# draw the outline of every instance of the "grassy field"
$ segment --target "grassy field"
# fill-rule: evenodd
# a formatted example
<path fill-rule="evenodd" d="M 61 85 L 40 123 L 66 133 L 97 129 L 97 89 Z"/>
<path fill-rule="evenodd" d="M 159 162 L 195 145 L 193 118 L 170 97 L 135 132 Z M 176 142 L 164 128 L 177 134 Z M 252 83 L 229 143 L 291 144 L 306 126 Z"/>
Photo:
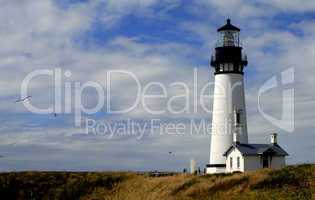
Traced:
<path fill-rule="evenodd" d="M 312 195 L 315 191 L 315 165 L 300 165 L 298 166 L 291 166 L 278 170 L 262 170 L 245 174 L 213 175 L 199 176 L 180 174 L 172 176 L 162 177 L 153 177 L 146 174 L 124 173 L 107 173 L 93 172 L 89 173 L 69 172 L 35 172 L 3 173 L 0 174 L 0 199 L 62 199 L 66 200 L 81 199 L 145 200 L 188 200 L 225 199 L 267 199 L 295 199 L 299 200 L 308 199 L 312 199 Z"/>

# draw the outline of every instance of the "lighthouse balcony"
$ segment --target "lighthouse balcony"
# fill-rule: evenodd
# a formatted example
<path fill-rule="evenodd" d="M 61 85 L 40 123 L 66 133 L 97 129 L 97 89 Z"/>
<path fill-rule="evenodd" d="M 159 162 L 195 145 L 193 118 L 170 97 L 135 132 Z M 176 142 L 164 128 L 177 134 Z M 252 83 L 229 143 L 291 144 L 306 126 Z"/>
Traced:
<path fill-rule="evenodd" d="M 223 58 L 222 54 L 211 55 L 210 65 L 213 67 L 217 67 L 221 65 L 219 64 L 231 63 L 235 63 L 237 65 L 247 66 L 248 62 L 247 60 L 247 56 L 246 54 L 230 56 L 224 56 Z"/>

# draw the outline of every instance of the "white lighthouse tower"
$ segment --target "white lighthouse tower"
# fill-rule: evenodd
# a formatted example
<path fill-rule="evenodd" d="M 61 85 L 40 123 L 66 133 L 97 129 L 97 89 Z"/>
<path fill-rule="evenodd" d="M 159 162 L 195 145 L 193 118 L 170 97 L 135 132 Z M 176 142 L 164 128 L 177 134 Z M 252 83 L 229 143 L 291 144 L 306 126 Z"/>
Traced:
<path fill-rule="evenodd" d="M 226 157 L 223 155 L 232 144 L 233 142 L 233 134 L 236 133 L 240 143 L 247 144 L 248 142 L 246 117 L 246 113 L 244 93 L 243 69 L 247 64 L 247 60 L 246 56 L 242 54 L 242 49 L 239 37 L 240 29 L 232 25 L 230 19 L 228 19 L 225 25 L 218 29 L 218 40 L 216 44 L 215 52 L 211 59 L 211 65 L 214 69 L 215 80 L 212 122 L 212 129 L 210 151 L 210 162 L 207 166 L 207 173 L 222 173 L 226 172 Z"/>

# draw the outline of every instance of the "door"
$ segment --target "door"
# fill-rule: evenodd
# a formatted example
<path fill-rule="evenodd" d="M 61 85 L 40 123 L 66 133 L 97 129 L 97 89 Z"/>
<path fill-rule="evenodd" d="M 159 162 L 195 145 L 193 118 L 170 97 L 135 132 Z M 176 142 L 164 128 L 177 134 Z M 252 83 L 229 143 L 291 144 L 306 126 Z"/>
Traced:
<path fill-rule="evenodd" d="M 263 158 L 263 168 L 269 168 L 269 161 L 268 156 L 264 155 Z"/>

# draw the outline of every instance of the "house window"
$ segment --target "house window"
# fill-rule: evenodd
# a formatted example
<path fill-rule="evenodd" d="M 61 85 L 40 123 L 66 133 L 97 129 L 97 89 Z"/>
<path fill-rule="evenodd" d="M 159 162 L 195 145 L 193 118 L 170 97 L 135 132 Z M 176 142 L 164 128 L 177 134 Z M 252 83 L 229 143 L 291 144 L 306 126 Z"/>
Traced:
<path fill-rule="evenodd" d="M 234 158 L 230 157 L 230 168 L 233 168 L 233 159 Z"/>
<path fill-rule="evenodd" d="M 239 170 L 240 166 L 240 157 L 237 157 L 237 167 Z"/>

